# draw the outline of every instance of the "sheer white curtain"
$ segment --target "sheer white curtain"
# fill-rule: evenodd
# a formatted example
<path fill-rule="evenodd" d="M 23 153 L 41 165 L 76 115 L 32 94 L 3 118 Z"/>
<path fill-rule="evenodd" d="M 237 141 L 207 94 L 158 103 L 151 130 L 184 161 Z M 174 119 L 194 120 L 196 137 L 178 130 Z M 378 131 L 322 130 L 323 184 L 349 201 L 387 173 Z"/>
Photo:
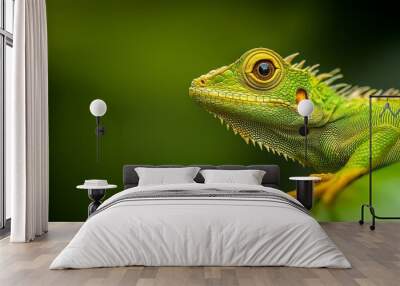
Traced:
<path fill-rule="evenodd" d="M 15 20 L 14 55 L 15 63 L 13 75 L 13 94 L 6 101 L 6 187 L 11 188 L 11 233 L 10 242 L 28 242 L 47 231 L 48 225 L 48 80 L 46 7 L 45 0 L 15 0 Z"/>

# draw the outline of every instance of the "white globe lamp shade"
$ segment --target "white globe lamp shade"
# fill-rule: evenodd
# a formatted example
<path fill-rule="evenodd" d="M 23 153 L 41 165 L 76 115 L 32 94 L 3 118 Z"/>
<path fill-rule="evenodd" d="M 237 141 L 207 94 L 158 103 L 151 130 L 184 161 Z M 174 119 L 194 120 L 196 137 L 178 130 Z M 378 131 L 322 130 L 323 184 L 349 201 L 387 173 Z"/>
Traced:
<path fill-rule="evenodd" d="M 93 116 L 97 117 L 101 117 L 105 114 L 107 110 L 107 106 L 105 102 L 103 100 L 99 99 L 94 99 L 90 104 L 90 111 Z"/>
<path fill-rule="evenodd" d="M 298 105 L 298 112 L 301 116 L 306 117 L 310 116 L 312 113 L 314 109 L 314 106 L 311 100 L 307 99 L 305 99 L 301 101 L 300 102 Z"/>

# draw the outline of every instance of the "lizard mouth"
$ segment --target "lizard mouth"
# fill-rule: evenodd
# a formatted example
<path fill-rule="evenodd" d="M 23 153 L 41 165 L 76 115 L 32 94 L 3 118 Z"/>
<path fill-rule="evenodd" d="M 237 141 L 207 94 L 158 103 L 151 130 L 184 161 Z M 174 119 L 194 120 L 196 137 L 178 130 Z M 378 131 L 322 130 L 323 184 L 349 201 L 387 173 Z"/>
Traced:
<path fill-rule="evenodd" d="M 189 89 L 189 96 L 197 99 L 198 101 L 206 103 L 211 103 L 217 101 L 222 101 L 226 102 L 246 104 L 272 106 L 270 105 L 288 107 L 293 107 L 283 100 L 275 98 L 271 98 L 259 95 L 247 95 L 243 93 L 223 90 L 217 90 L 204 87 L 191 86 Z"/>

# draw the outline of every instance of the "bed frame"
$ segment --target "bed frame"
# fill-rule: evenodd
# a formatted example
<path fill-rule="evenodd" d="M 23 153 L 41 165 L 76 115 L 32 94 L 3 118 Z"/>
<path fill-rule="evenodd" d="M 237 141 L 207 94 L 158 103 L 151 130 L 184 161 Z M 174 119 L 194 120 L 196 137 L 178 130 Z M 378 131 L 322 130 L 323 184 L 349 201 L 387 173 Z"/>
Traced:
<path fill-rule="evenodd" d="M 194 166 L 199 167 L 202 169 L 216 169 L 235 170 L 239 170 L 254 169 L 267 171 L 263 178 L 262 183 L 263 186 L 275 188 L 279 189 L 280 183 L 280 169 L 278 165 L 251 165 L 247 166 L 241 165 L 186 165 L 189 166 Z M 139 177 L 135 170 L 136 167 L 162 167 L 166 168 L 179 167 L 185 167 L 185 165 L 123 165 L 123 181 L 124 189 L 135 187 L 138 185 Z M 194 178 L 197 183 L 204 183 L 204 179 L 200 173 Z"/>

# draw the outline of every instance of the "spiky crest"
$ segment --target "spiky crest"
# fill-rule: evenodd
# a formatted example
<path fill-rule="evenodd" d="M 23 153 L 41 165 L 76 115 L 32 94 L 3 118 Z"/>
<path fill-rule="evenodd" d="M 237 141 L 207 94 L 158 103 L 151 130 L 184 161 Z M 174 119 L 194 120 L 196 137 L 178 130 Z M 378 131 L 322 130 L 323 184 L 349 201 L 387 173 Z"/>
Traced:
<path fill-rule="evenodd" d="M 381 90 L 374 89 L 368 86 L 353 86 L 347 83 L 343 83 L 333 84 L 336 80 L 343 78 L 343 76 L 338 68 L 326 73 L 319 73 L 319 70 L 317 68 L 321 65 L 317 64 L 311 66 L 307 66 L 303 68 L 305 60 L 292 64 L 292 62 L 300 53 L 295 53 L 283 58 L 293 68 L 299 69 L 305 71 L 309 73 L 316 78 L 319 82 L 324 84 L 328 86 L 337 92 L 337 94 L 350 99 L 355 98 L 367 98 L 370 96 L 378 96 L 382 95 L 389 96 L 400 96 L 400 90 L 392 88 L 385 91 Z"/>

